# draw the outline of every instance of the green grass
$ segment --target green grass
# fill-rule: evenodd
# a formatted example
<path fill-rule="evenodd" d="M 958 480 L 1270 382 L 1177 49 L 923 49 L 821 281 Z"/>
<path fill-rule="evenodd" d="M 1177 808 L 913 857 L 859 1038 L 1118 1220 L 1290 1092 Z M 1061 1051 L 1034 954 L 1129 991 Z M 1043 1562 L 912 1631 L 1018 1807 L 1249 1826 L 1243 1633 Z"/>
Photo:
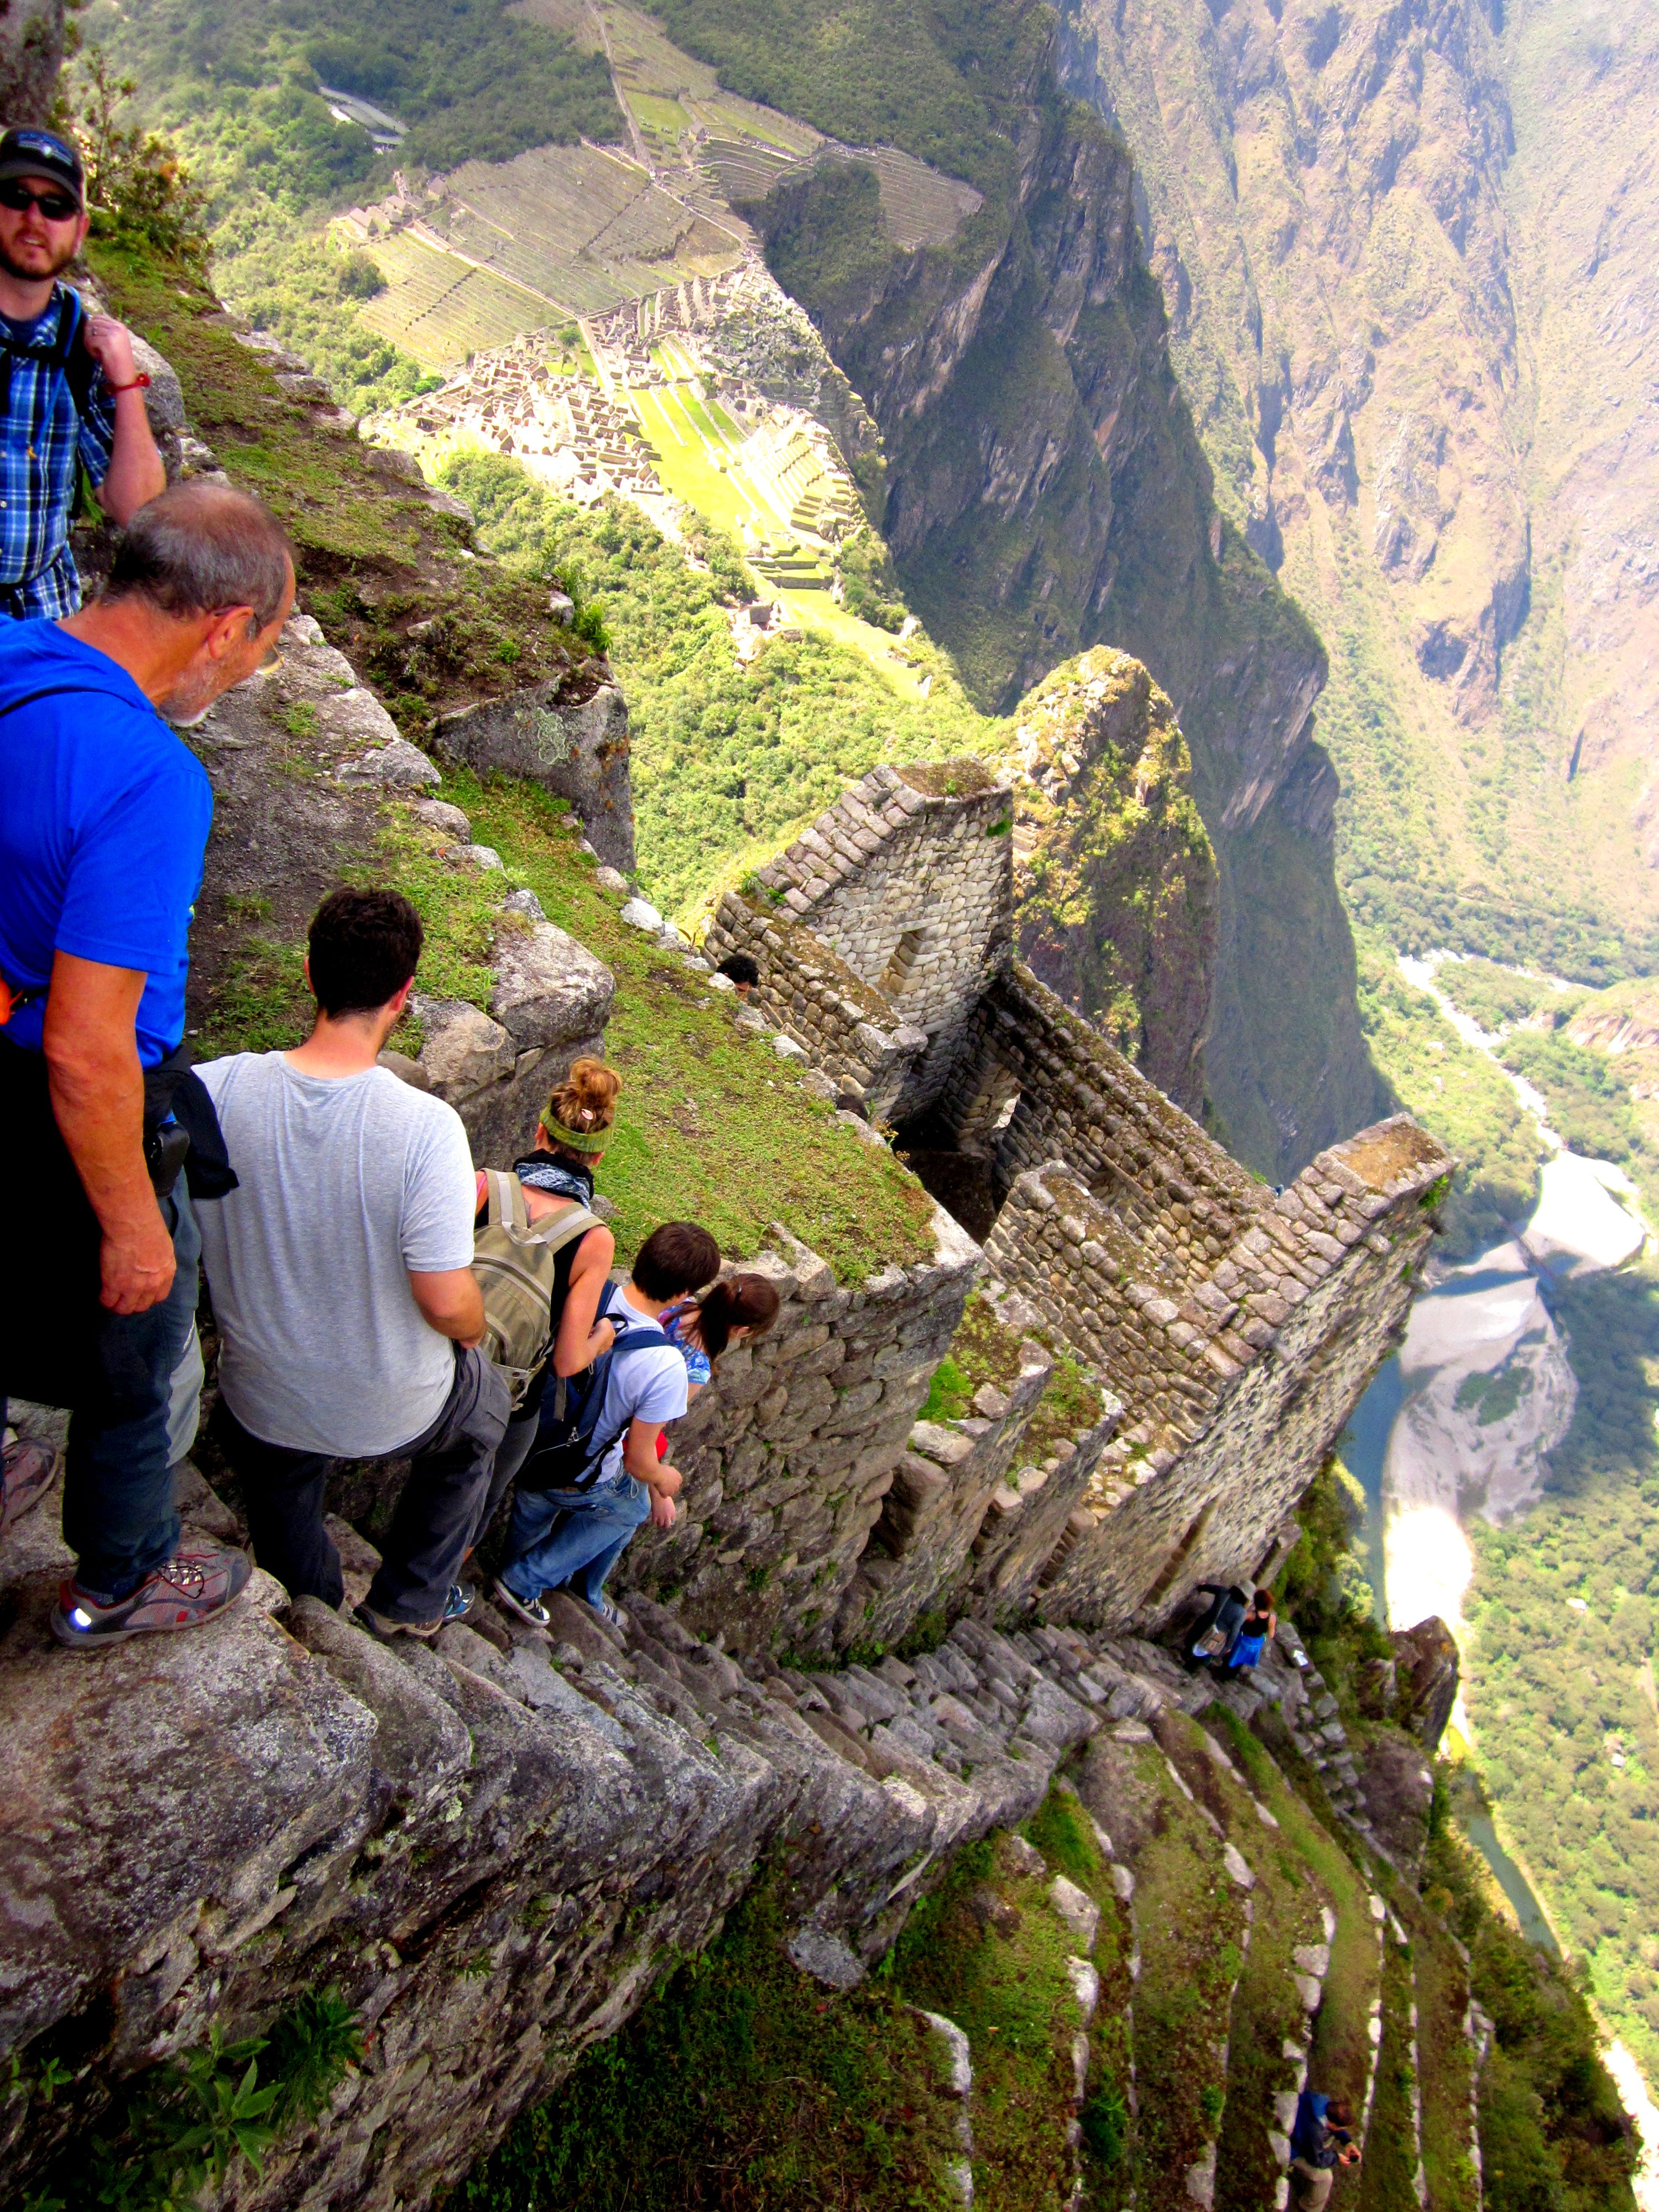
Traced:
<path fill-rule="evenodd" d="M 952 2100 L 945 2092 L 930 2032 L 882 1978 L 847 1996 L 830 1994 L 792 1967 L 781 1949 L 787 1929 L 774 1893 L 763 1886 L 739 1904 L 708 1952 L 682 1966 L 652 2002 L 610 2039 L 588 2051 L 554 2100 L 520 2118 L 506 2142 L 447 2198 L 448 2212 L 559 2212 L 579 2204 L 607 2212 L 946 2212 L 951 2200 L 942 2174 L 955 2149 Z"/>
<path fill-rule="evenodd" d="M 1080 2020 L 1065 1965 L 1076 1946 L 1045 1896 L 1048 1877 L 1018 1875 L 995 1838 L 960 1853 L 943 1886 L 915 1910 L 892 1957 L 892 1982 L 910 2000 L 952 2019 L 969 2036 L 975 2071 L 973 2112 L 975 2203 L 987 2212 L 1060 2212 L 1069 2193 L 1073 2166 L 1065 2131 L 1073 2107 L 1071 2040 Z M 1103 1914 L 1094 1956 L 1103 1982 L 1116 1971 L 1119 1954 L 1115 1907 Z M 975 1894 L 988 1886 L 1017 1911 L 1018 1924 L 1004 1932 L 975 1911 Z M 1041 1848 L 1063 1814 L 1048 1804 L 1027 1827 Z M 1097 2094 L 1112 2086 L 1109 2056 L 1101 2053 L 1089 2087 Z M 1093 1842 L 1079 1824 L 1069 1850 L 1073 1866 Z"/>
<path fill-rule="evenodd" d="M 499 851 L 512 879 L 536 890 L 549 917 L 608 963 L 619 986 L 605 1050 L 624 1080 L 614 1138 L 600 1173 L 600 1189 L 619 1209 L 613 1224 L 620 1258 L 626 1259 L 661 1219 L 701 1219 L 732 1257 L 748 1257 L 764 1243 L 769 1223 L 780 1218 L 850 1283 L 885 1265 L 931 1260 L 933 1200 L 891 1155 L 866 1147 L 758 1040 L 733 1028 L 727 1011 L 678 960 L 618 921 L 616 904 L 596 889 L 561 803 L 504 778 L 484 785 L 464 772 L 446 780 L 442 794 L 466 809 L 477 837 Z M 436 958 L 465 967 L 473 960 L 478 899 L 489 895 L 487 878 L 472 883 L 436 863 L 433 890 L 450 900 L 448 921 L 434 915 Z M 423 896 L 424 875 L 417 864 L 410 878 Z"/>
<path fill-rule="evenodd" d="M 1187 2203 L 1184 2175 L 1217 2130 L 1204 2091 L 1225 2087 L 1218 2047 L 1225 2037 L 1227 2002 L 1243 1961 L 1240 1942 L 1244 1925 L 1241 1893 L 1224 1870 L 1220 1840 L 1170 1779 L 1163 1753 L 1153 1744 L 1139 1747 L 1135 1763 L 1140 1780 L 1162 1802 L 1161 1825 L 1137 1856 L 1135 1905 L 1143 1958 L 1134 1996 L 1135 2055 L 1140 2106 L 1134 2148 L 1143 2203 L 1158 2212 L 1177 2212 Z"/>
<path fill-rule="evenodd" d="M 1382 1972 L 1382 2038 L 1378 2053 L 1371 2120 L 1366 2134 L 1364 2158 L 1357 2176 L 1348 2178 L 1342 2195 L 1361 2212 L 1391 2212 L 1416 2202 L 1412 2190 L 1417 2160 L 1409 2100 L 1415 2079 L 1412 2062 L 1410 2012 L 1413 1992 L 1411 1966 L 1392 1939 L 1387 1943 Z"/>

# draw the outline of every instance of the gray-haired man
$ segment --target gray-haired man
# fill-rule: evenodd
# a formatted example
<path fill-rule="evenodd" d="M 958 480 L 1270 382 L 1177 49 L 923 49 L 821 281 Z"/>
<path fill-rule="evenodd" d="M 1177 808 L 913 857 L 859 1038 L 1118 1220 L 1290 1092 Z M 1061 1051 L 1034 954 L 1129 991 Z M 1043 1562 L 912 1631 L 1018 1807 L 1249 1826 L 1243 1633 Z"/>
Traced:
<path fill-rule="evenodd" d="M 71 1409 L 63 1524 L 79 1563 L 52 1618 L 53 1631 L 72 1649 L 92 1650 L 142 1632 L 191 1626 L 223 1608 L 247 1580 L 246 1555 L 204 1543 L 180 1547 L 166 1444 L 168 1386 L 195 1306 L 198 1231 L 164 1124 L 181 1102 L 186 931 L 200 878 L 213 799 L 204 771 L 165 720 L 189 724 L 260 663 L 293 606 L 294 568 L 280 529 L 259 503 L 222 485 L 187 483 L 168 489 L 132 518 L 102 598 L 70 617 L 0 625 L 0 1149 L 10 1165 L 0 1217 L 9 1266 L 0 1273 L 0 1418 L 7 1392 Z M 9 1491 L 40 1480 L 40 1449 L 26 1444 L 6 1454 Z"/>

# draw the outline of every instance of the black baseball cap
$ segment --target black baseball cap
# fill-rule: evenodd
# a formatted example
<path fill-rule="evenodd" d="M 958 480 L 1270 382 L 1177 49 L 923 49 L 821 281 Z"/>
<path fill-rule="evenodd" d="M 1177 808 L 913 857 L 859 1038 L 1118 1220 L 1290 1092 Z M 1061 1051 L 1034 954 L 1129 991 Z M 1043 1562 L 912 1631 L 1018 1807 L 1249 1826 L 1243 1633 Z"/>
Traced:
<path fill-rule="evenodd" d="M 55 134 L 36 127 L 9 129 L 0 139 L 0 180 L 27 176 L 50 177 L 75 198 L 77 206 L 84 206 L 84 181 L 82 161 L 74 148 Z"/>

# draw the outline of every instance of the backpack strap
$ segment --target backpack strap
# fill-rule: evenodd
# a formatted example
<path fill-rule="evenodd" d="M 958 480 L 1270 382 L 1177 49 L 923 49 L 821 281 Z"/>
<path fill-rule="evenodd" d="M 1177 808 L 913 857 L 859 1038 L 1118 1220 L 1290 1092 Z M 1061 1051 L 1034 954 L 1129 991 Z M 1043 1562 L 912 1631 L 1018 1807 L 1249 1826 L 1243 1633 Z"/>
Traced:
<path fill-rule="evenodd" d="M 505 1228 L 521 1232 L 529 1227 L 527 1208 L 520 1179 L 510 1172 L 487 1169 L 482 1170 L 485 1181 L 488 1225 L 492 1228 Z"/>

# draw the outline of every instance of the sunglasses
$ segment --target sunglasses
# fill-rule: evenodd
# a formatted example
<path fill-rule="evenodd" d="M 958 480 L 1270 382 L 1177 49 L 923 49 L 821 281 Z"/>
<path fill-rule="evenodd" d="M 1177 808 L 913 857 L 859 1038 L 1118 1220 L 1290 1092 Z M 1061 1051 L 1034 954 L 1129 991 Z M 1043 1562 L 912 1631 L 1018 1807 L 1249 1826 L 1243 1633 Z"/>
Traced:
<path fill-rule="evenodd" d="M 48 221 L 60 222 L 76 218 L 82 211 L 79 203 L 66 191 L 38 191 L 19 179 L 0 179 L 0 206 L 21 214 L 34 208 Z"/>

